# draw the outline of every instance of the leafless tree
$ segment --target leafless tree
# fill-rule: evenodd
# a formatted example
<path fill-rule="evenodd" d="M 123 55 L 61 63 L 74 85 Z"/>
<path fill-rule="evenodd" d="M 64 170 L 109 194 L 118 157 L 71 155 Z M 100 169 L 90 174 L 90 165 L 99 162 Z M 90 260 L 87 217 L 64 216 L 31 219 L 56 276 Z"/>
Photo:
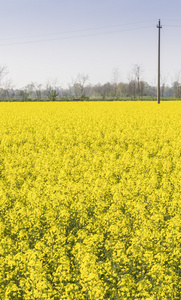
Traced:
<path fill-rule="evenodd" d="M 0 85 L 2 85 L 3 80 L 8 73 L 8 70 L 6 65 L 2 66 L 0 66 Z"/>
<path fill-rule="evenodd" d="M 105 97 L 108 97 L 111 92 L 112 88 L 110 83 L 108 83 L 110 82 L 106 83 L 102 85 L 100 83 L 95 86 L 95 92 L 99 95 L 101 96 L 103 101 L 107 98 Z"/>
<path fill-rule="evenodd" d="M 137 86 L 136 86 L 138 94 L 138 97 L 141 98 L 142 94 L 141 96 L 141 91 L 143 94 L 143 84 L 142 86 L 142 90 L 140 84 L 141 80 L 141 76 L 143 72 L 143 70 L 141 66 L 136 64 L 133 67 L 132 72 L 133 70 L 133 75 L 134 79 L 136 82 Z"/>
<path fill-rule="evenodd" d="M 85 88 L 87 81 L 88 83 L 89 77 L 86 73 L 86 76 L 85 74 L 81 74 L 79 73 L 76 78 L 77 79 L 73 79 L 73 85 L 74 95 L 77 99 L 79 97 L 81 98 L 85 96 Z"/>
<path fill-rule="evenodd" d="M 49 100 L 51 101 L 55 101 L 58 96 L 59 96 L 61 87 L 58 83 L 57 79 L 51 80 L 49 79 L 46 85 L 45 93 Z"/>
<path fill-rule="evenodd" d="M 120 73 L 119 68 L 115 68 L 113 71 L 112 78 L 112 95 L 114 99 L 118 98 L 119 96 L 119 89 Z"/>
<path fill-rule="evenodd" d="M 41 83 L 32 82 L 32 89 L 36 98 L 39 100 L 41 100 L 42 96 L 42 92 L 43 86 Z"/>
<path fill-rule="evenodd" d="M 128 86 L 128 94 L 131 99 L 135 100 L 136 98 L 136 81 L 132 79 L 132 80 L 129 81 Z"/>
<path fill-rule="evenodd" d="M 7 90 L 4 90 L 4 84 L 5 84 L 3 80 L 4 80 L 5 76 L 9 73 L 8 72 L 7 66 L 3 65 L 1 65 L 0 68 L 0 95 L 4 100 L 8 95 Z"/>
<path fill-rule="evenodd" d="M 3 83 L 3 87 L 1 88 L 0 95 L 3 100 L 4 100 L 11 97 L 12 92 L 13 94 L 13 90 L 14 86 L 13 83 L 11 79 L 9 79 L 4 82 Z"/>
<path fill-rule="evenodd" d="M 144 94 L 145 84 L 145 82 L 144 81 L 140 81 L 139 85 L 140 91 L 140 98 L 141 100 Z"/>
<path fill-rule="evenodd" d="M 19 94 L 22 100 L 23 101 L 27 101 L 30 96 L 30 95 L 32 92 L 32 84 L 27 84 L 26 86 L 21 89 L 20 88 Z"/>
<path fill-rule="evenodd" d="M 172 85 L 173 87 L 174 93 L 174 97 L 177 98 L 181 98 L 181 79 L 180 81 L 181 73 L 181 69 L 175 76 L 175 80 Z"/>
<path fill-rule="evenodd" d="M 160 86 L 161 91 L 161 95 L 162 99 L 163 99 L 165 91 L 166 84 L 168 77 L 168 75 L 164 76 L 161 76 L 161 88 Z"/>

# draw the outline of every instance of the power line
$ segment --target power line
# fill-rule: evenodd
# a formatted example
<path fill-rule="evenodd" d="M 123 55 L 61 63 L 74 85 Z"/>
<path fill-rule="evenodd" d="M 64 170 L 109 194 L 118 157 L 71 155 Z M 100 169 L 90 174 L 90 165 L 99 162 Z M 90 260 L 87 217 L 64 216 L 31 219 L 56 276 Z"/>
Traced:
<path fill-rule="evenodd" d="M 181 25 L 165 25 L 164 23 L 164 27 L 179 27 L 177 28 L 181 27 Z"/>
<path fill-rule="evenodd" d="M 136 25 L 146 23 L 153 21 L 154 20 L 149 20 L 145 21 L 142 21 L 126 23 L 122 24 L 107 26 L 103 26 L 91 28 L 82 29 L 78 30 L 74 30 L 61 32 L 47 33 L 45 33 L 37 35 L 23 36 L 17 37 L 13 37 L 1 39 L 1 41 L 21 39 L 25 39 L 29 38 L 40 37 L 56 35 L 61 35 L 75 33 L 87 32 L 92 31 L 112 28 L 119 27 L 123 27 L 131 25 Z"/>
<path fill-rule="evenodd" d="M 174 19 L 162 19 L 163 22 L 163 20 L 166 21 L 177 22 L 181 22 L 181 18 L 180 20 Z"/>
<path fill-rule="evenodd" d="M 34 40 L 21 42 L 16 42 L 4 43 L 0 44 L 0 46 L 7 46 L 18 45 L 29 44 L 45 42 L 54 41 L 62 40 L 73 39 L 85 37 L 97 36 L 101 35 L 117 33 L 122 33 L 126 32 L 139 30 L 144 29 L 153 28 L 153 26 L 143 26 L 141 27 L 135 28 L 122 30 L 118 30 L 95 33 L 86 34 L 74 35 L 70 36 L 60 37 L 49 39 Z"/>

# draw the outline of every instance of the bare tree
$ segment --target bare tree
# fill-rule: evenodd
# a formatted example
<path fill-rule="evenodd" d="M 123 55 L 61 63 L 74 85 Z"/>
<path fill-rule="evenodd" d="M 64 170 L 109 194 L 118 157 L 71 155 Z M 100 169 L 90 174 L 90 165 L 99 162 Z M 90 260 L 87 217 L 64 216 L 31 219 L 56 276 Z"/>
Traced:
<path fill-rule="evenodd" d="M 147 91 L 147 95 L 151 97 L 152 101 L 155 101 L 157 97 L 157 75 L 156 73 L 152 80 L 151 85 L 148 86 Z"/>
<path fill-rule="evenodd" d="M 136 81 L 132 79 L 132 80 L 129 81 L 128 86 L 128 94 L 131 99 L 135 100 L 136 98 Z"/>
<path fill-rule="evenodd" d="M 119 89 L 120 73 L 119 68 L 115 68 L 113 71 L 112 78 L 112 95 L 114 99 L 117 99 L 119 96 Z"/>
<path fill-rule="evenodd" d="M 0 66 L 0 85 L 2 85 L 3 80 L 8 73 L 8 70 L 6 65 L 2 66 Z"/>
<path fill-rule="evenodd" d="M 32 84 L 27 84 L 26 86 L 19 91 L 19 94 L 22 100 L 23 101 L 27 101 L 30 96 L 30 95 L 32 92 Z"/>
<path fill-rule="evenodd" d="M 4 83 L 3 81 L 5 77 L 8 73 L 8 71 L 7 66 L 3 65 L 1 65 L 0 68 L 0 93 L 2 98 L 5 99 L 7 96 L 7 89 L 5 92 L 4 87 Z"/>
<path fill-rule="evenodd" d="M 128 95 L 128 84 L 126 83 L 120 82 L 119 81 L 118 88 L 120 92 L 122 97 L 127 97 Z"/>
<path fill-rule="evenodd" d="M 94 91 L 93 86 L 91 84 L 87 84 L 89 85 L 86 85 L 84 91 L 87 99 L 93 95 Z"/>
<path fill-rule="evenodd" d="M 145 82 L 144 81 L 140 81 L 139 85 L 140 91 L 140 98 L 141 100 L 144 94 L 145 84 Z"/>
<path fill-rule="evenodd" d="M 73 98 L 74 96 L 74 88 L 71 83 L 68 83 L 67 96 Z"/>
<path fill-rule="evenodd" d="M 95 90 L 98 95 L 101 95 L 103 101 L 105 100 L 107 96 L 111 93 L 112 88 L 110 83 L 109 82 L 102 85 L 100 83 L 95 86 Z"/>
<path fill-rule="evenodd" d="M 161 76 L 161 85 L 160 90 L 161 88 L 161 95 L 162 99 L 163 99 L 165 92 L 166 84 L 168 77 L 168 75 L 164 76 Z"/>
<path fill-rule="evenodd" d="M 55 101 L 58 96 L 59 96 L 60 92 L 61 86 L 58 85 L 58 83 L 57 79 L 51 80 L 49 79 L 46 85 L 46 88 L 45 93 L 49 100 L 51 101 Z"/>
<path fill-rule="evenodd" d="M 20 90 L 20 94 L 22 101 L 27 101 L 29 97 L 30 93 L 29 91 L 25 90 Z"/>
<path fill-rule="evenodd" d="M 137 87 L 138 97 L 141 98 L 142 94 L 141 96 L 141 91 L 143 94 L 143 84 L 142 86 L 142 90 L 140 84 L 141 79 L 141 75 L 143 72 L 143 70 L 141 66 L 136 64 L 133 67 L 132 71 L 133 71 L 134 80 L 135 80 L 137 84 L 136 89 Z"/>
<path fill-rule="evenodd" d="M 181 98 L 181 84 L 180 80 L 181 74 L 181 69 L 175 76 L 175 80 L 172 85 L 173 87 L 174 93 L 174 97 L 177 98 Z"/>
<path fill-rule="evenodd" d="M 35 97 L 39 100 L 41 100 L 42 96 L 42 91 L 43 85 L 39 83 L 33 82 L 32 83 L 32 89 L 35 95 Z"/>
<path fill-rule="evenodd" d="M 84 74 L 80 74 L 80 72 L 77 76 L 77 77 L 74 81 L 73 79 L 73 84 L 74 96 L 77 98 L 81 98 L 85 97 L 85 88 L 87 81 L 88 83 L 89 77 L 86 73 L 86 75 Z"/>
<path fill-rule="evenodd" d="M 1 98 L 4 100 L 11 97 L 12 92 L 13 94 L 13 90 L 14 86 L 13 83 L 11 79 L 8 79 L 10 80 L 5 80 L 7 81 L 3 82 L 3 86 L 0 91 Z"/>

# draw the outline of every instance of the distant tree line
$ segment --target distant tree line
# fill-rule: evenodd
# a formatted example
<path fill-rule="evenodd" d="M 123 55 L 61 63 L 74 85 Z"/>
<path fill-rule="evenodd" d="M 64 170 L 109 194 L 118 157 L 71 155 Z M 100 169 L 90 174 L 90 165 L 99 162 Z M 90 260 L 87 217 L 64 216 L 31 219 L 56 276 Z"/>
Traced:
<path fill-rule="evenodd" d="M 121 82 L 119 74 L 119 70 L 115 69 L 113 72 L 112 80 L 103 84 L 99 83 L 94 85 L 90 84 L 88 74 L 78 74 L 77 76 L 67 88 L 62 88 L 57 82 L 57 80 L 51 81 L 50 80 L 44 85 L 40 83 L 32 82 L 21 89 L 16 89 L 10 80 L 5 81 L 4 79 L 7 74 L 7 68 L 3 66 L 0 67 L 0 101 L 45 101 L 68 100 L 82 101 L 91 100 L 119 100 L 123 99 L 132 100 L 156 100 L 157 94 L 157 87 L 149 84 L 141 78 L 143 71 L 140 65 L 134 65 L 127 83 Z M 167 86 L 165 78 L 161 80 L 161 99 L 181 99 L 181 88 L 180 71 L 171 86 Z"/>

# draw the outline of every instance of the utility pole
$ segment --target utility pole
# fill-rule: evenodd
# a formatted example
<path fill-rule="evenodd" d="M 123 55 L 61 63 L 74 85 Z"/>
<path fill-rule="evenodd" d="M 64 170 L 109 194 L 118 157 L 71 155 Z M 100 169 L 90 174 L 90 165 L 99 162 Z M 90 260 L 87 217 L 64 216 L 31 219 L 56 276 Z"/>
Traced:
<path fill-rule="evenodd" d="M 158 30 L 158 79 L 157 94 L 157 104 L 160 104 L 160 30 L 162 27 L 160 22 L 160 18 L 159 21 L 159 22 L 157 26 Z"/>

